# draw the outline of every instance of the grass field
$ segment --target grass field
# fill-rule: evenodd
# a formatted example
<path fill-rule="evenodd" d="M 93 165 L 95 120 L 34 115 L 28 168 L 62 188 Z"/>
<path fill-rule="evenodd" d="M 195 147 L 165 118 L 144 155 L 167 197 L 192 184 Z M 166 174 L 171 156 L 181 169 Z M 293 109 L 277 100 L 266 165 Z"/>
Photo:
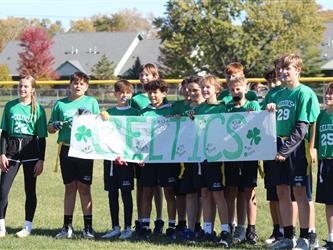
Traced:
<path fill-rule="evenodd" d="M 116 241 L 105 241 L 100 239 L 101 235 L 110 229 L 111 225 L 107 197 L 107 193 L 103 189 L 103 174 L 102 161 L 95 161 L 93 182 L 92 186 L 93 206 L 93 227 L 96 232 L 96 240 L 91 241 L 82 239 L 81 234 L 83 226 L 83 219 L 80 204 L 78 197 L 74 215 L 73 224 L 77 238 L 70 240 L 55 240 L 54 236 L 63 224 L 63 196 L 64 188 L 62 181 L 60 172 L 55 173 L 53 172 L 57 148 L 55 135 L 50 135 L 47 141 L 47 146 L 46 159 L 43 173 L 38 179 L 37 187 L 38 203 L 37 209 L 33 225 L 33 231 L 30 237 L 23 239 L 16 238 L 14 234 L 22 228 L 24 221 L 24 202 L 25 198 L 23 184 L 23 177 L 21 169 L 14 182 L 10 195 L 6 218 L 6 222 L 8 234 L 5 238 L 0 238 L 0 249 L 171 249 L 191 249 L 216 248 L 216 247 L 203 245 L 191 246 L 186 246 L 183 244 L 170 244 L 162 237 L 152 238 L 152 242 L 146 242 L 128 241 L 124 242 Z M 260 239 L 257 246 L 240 245 L 235 247 L 235 249 L 259 249 L 264 247 L 263 241 L 270 235 L 272 228 L 268 205 L 265 199 L 265 192 L 262 179 L 258 181 L 257 196 L 258 206 L 257 231 Z M 324 209 L 323 205 L 316 205 L 316 213 L 317 233 L 321 241 L 327 237 L 327 230 Z M 166 211 L 166 205 L 164 201 L 164 220 L 167 220 Z M 134 203 L 134 210 L 133 219 L 136 219 L 136 206 Z M 120 213 L 121 225 L 123 225 L 122 207 Z M 220 232 L 218 220 L 216 221 L 216 231 Z"/>

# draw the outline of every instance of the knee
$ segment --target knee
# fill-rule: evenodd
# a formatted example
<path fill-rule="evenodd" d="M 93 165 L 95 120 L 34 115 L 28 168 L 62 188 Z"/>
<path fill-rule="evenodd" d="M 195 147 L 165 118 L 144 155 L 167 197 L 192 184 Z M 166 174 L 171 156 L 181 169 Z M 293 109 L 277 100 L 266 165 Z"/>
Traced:
<path fill-rule="evenodd" d="M 175 196 L 174 192 L 172 188 L 166 188 L 164 189 L 165 199 L 168 201 L 175 201 Z"/>
<path fill-rule="evenodd" d="M 91 194 L 91 192 L 90 185 L 86 185 L 86 184 L 79 183 L 78 186 L 78 190 L 80 194 L 80 195 L 85 196 L 90 196 Z"/>
<path fill-rule="evenodd" d="M 74 194 L 75 194 L 78 188 L 76 183 L 75 182 L 71 182 L 71 183 L 65 185 L 65 191 L 67 195 Z"/>

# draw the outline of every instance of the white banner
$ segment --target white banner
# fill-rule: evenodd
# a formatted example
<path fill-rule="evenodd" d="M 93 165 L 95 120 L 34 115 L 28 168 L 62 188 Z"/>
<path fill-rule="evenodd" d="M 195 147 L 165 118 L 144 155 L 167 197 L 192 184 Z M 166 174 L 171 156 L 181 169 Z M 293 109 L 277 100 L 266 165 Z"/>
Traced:
<path fill-rule="evenodd" d="M 273 160 L 276 154 L 276 129 L 275 114 L 264 111 L 256 112 L 225 113 L 195 116 L 194 120 L 184 117 L 179 119 L 162 117 L 124 116 L 111 116 L 109 121 L 102 121 L 98 115 L 82 115 L 75 118 L 73 122 L 69 156 L 87 159 L 106 159 L 113 160 L 118 156 L 129 162 L 201 162 L 205 160 L 210 161 L 240 161 L 263 160 Z"/>

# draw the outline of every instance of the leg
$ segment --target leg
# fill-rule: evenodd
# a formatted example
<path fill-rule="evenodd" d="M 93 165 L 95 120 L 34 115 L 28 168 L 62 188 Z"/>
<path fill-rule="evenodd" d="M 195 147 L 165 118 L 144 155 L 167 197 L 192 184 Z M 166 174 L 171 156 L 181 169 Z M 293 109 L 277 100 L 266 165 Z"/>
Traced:
<path fill-rule="evenodd" d="M 176 215 L 176 201 L 174 192 L 174 188 L 172 187 L 164 187 L 164 194 L 166 199 L 167 205 L 167 209 L 169 221 L 171 220 L 175 221 Z"/>
<path fill-rule="evenodd" d="M 238 188 L 234 186 L 230 187 L 232 186 L 226 188 L 225 196 L 228 208 L 228 222 L 231 226 L 234 222 L 235 208 L 235 200 L 238 192 Z"/>
<path fill-rule="evenodd" d="M 162 219 L 163 200 L 163 196 L 162 189 L 160 186 L 156 186 L 154 189 L 154 199 L 156 211 L 156 220 Z"/>
<path fill-rule="evenodd" d="M 293 212 L 291 199 L 290 188 L 288 185 L 278 185 L 277 188 L 277 193 L 279 201 L 279 207 L 281 218 L 281 224 L 284 228 L 284 234 L 285 238 L 292 239 L 293 235 L 292 216 Z"/>
<path fill-rule="evenodd" d="M 154 193 L 154 187 L 143 187 L 143 192 L 142 209 L 142 219 L 147 220 L 147 218 L 149 221 L 150 218 L 150 216 L 152 208 L 152 201 Z M 145 221 L 145 226 L 149 228 L 149 222 L 148 220 L 148 224 L 147 226 L 147 221 Z"/>
<path fill-rule="evenodd" d="M 132 222 L 133 206 L 133 202 L 131 190 L 122 190 L 121 193 L 124 206 L 124 218 L 125 228 L 129 227 L 130 228 L 131 228 Z"/>
<path fill-rule="evenodd" d="M 67 215 L 73 215 L 74 209 L 75 207 L 76 195 L 78 187 L 77 185 L 77 181 L 73 181 L 73 182 L 66 184 L 65 185 L 64 204 L 64 214 Z"/>
<path fill-rule="evenodd" d="M 137 217 L 139 221 L 142 217 L 142 207 L 143 191 L 143 187 L 140 179 L 137 179 L 136 186 L 136 194 L 137 210 Z"/>
<path fill-rule="evenodd" d="M 192 230 L 194 233 L 195 227 L 195 223 L 197 222 L 198 206 L 197 206 L 199 201 L 198 194 L 196 193 L 188 193 L 190 194 L 186 194 L 186 207 L 188 222 L 188 228 Z"/>
<path fill-rule="evenodd" d="M 212 234 L 213 229 L 212 227 L 213 221 L 214 209 L 212 206 L 213 202 L 212 201 L 212 193 L 206 188 L 201 188 L 202 210 L 203 209 L 204 228 L 205 234 Z"/>
<path fill-rule="evenodd" d="M 237 225 L 245 225 L 246 218 L 247 212 L 247 207 L 245 193 L 243 192 L 238 192 L 237 199 Z"/>
<path fill-rule="evenodd" d="M 24 176 L 24 182 L 26 198 L 25 207 L 25 220 L 30 222 L 34 221 L 33 220 L 37 205 L 36 187 L 36 183 L 37 179 L 34 175 L 34 168 L 35 162 L 32 163 L 34 164 L 23 164 Z"/>
<path fill-rule="evenodd" d="M 301 238 L 308 238 L 309 223 L 310 211 L 309 203 L 307 198 L 305 186 L 294 186 L 293 189 L 294 195 L 297 202 L 298 207 L 299 211 L 299 219 L 301 231 Z"/>
<path fill-rule="evenodd" d="M 119 203 L 118 196 L 119 196 L 117 188 L 113 188 L 108 191 L 109 204 L 110 212 L 112 223 L 112 228 L 118 227 L 119 229 Z"/>
<path fill-rule="evenodd" d="M 254 188 L 246 188 L 244 193 L 245 197 L 247 212 L 248 221 L 248 225 L 255 225 L 256 223 L 257 208 L 256 197 L 256 193 Z"/>
<path fill-rule="evenodd" d="M 184 222 L 186 223 L 186 195 L 176 195 L 176 203 L 178 219 L 178 226 L 180 222 Z M 186 226 L 186 224 L 184 225 Z"/>
<path fill-rule="evenodd" d="M 227 225 L 228 223 L 228 209 L 223 190 L 219 191 L 214 191 L 212 192 L 213 198 L 217 207 L 221 224 L 223 225 Z"/>

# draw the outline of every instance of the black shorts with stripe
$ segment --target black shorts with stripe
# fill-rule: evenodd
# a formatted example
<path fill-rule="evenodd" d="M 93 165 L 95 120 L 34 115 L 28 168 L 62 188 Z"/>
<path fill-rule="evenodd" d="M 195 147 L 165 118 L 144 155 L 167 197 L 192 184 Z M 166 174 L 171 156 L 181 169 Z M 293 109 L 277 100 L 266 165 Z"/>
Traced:
<path fill-rule="evenodd" d="M 166 187 L 177 187 L 178 183 L 178 177 L 180 173 L 180 164 L 178 163 L 145 163 L 145 164 L 141 169 L 141 174 L 140 179 L 143 186 L 144 187 L 153 187 L 157 186 Z"/>
<path fill-rule="evenodd" d="M 241 162 L 228 162 L 224 163 L 225 167 L 225 172 L 226 186 L 229 187 L 238 187 L 239 190 L 242 191 L 246 188 L 250 188 L 255 187 L 257 186 L 258 166 L 258 161 L 245 161 Z"/>

